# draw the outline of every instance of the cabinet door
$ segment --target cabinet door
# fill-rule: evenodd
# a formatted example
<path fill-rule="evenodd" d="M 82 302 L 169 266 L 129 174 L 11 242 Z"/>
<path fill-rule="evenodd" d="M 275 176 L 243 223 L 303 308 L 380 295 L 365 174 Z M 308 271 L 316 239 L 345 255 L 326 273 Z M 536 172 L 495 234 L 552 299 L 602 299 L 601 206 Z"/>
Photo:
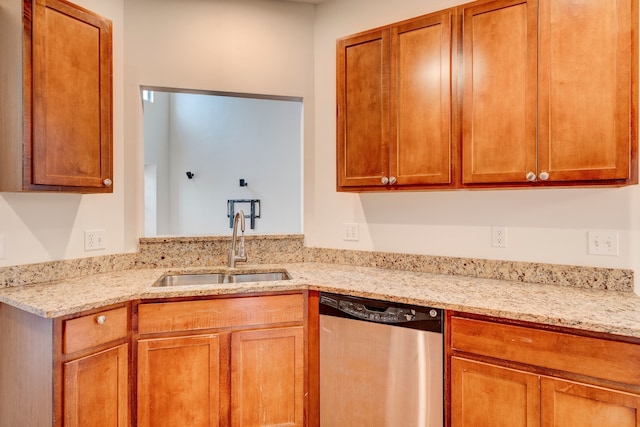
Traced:
<path fill-rule="evenodd" d="M 543 377 L 541 384 L 542 426 L 547 427 L 640 427 L 640 396 L 613 390 L 583 384 Z"/>
<path fill-rule="evenodd" d="M 536 128 L 537 8 L 535 0 L 499 0 L 463 8 L 463 61 L 464 77 L 462 109 L 463 142 L 463 183 L 469 184 L 480 183 L 526 182 L 527 172 L 536 172 Z"/>
<path fill-rule="evenodd" d="M 138 341 L 138 390 L 137 401 L 138 427 L 171 427 L 175 426 L 210 427 L 219 425 L 220 409 L 220 335 L 202 335 L 196 336 L 152 339 Z"/>
<path fill-rule="evenodd" d="M 540 427 L 540 399 L 539 380 L 537 376 L 529 373 L 454 357 L 451 360 L 451 427 Z"/>
<path fill-rule="evenodd" d="M 451 11 L 420 18 L 392 28 L 391 64 L 391 95 L 392 129 L 390 163 L 390 174 L 396 177 L 398 185 L 449 183 L 451 179 L 451 57 L 452 21 Z"/>
<path fill-rule="evenodd" d="M 636 102 L 632 97 L 632 55 L 632 48 L 636 43 L 632 34 L 632 23 L 637 21 L 637 9 L 632 6 L 632 0 L 540 0 L 540 62 L 539 169 L 548 171 L 550 181 L 575 180 L 626 179 L 630 176 L 631 139 L 635 121 L 630 108 Z"/>
<path fill-rule="evenodd" d="M 66 2 L 57 0 L 36 0 L 33 13 L 32 72 L 32 87 L 33 103 L 32 132 L 26 132 L 24 183 L 39 186 L 60 186 L 72 191 L 76 187 L 80 191 L 112 191 L 109 182 L 112 178 L 112 107 L 111 22 L 88 11 Z"/>
<path fill-rule="evenodd" d="M 112 427 L 128 427 L 129 423 L 128 377 L 128 345 L 123 345 L 76 360 L 64 364 L 64 400 L 63 407 L 65 427 L 85 427 L 89 426 Z"/>
<path fill-rule="evenodd" d="M 377 186 L 383 185 L 382 178 L 388 176 L 389 162 L 389 29 L 338 40 L 337 52 L 337 175 L 338 187 Z"/>
<path fill-rule="evenodd" d="M 304 416 L 304 363 L 303 326 L 260 330 L 242 331 L 232 334 L 231 359 L 231 389 L 232 425 L 238 427 L 295 426 L 302 427 Z"/>

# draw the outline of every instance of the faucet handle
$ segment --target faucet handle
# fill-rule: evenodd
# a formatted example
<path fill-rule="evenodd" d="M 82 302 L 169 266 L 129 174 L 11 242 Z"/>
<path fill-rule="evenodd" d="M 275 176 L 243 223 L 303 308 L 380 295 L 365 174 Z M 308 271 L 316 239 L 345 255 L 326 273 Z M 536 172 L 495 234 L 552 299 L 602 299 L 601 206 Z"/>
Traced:
<path fill-rule="evenodd" d="M 246 258 L 245 243 L 244 239 L 244 235 L 242 235 L 240 241 L 238 245 L 238 257 L 242 257 Z"/>

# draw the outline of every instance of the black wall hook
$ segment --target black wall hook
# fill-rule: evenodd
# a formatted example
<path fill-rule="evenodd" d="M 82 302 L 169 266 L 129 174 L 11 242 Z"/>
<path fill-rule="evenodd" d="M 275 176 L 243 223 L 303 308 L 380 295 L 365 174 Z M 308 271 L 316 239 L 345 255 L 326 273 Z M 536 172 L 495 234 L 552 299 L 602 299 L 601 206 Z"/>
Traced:
<path fill-rule="evenodd" d="M 190 171 L 187 171 L 186 174 L 188 178 L 189 179 L 191 180 L 196 175 Z"/>

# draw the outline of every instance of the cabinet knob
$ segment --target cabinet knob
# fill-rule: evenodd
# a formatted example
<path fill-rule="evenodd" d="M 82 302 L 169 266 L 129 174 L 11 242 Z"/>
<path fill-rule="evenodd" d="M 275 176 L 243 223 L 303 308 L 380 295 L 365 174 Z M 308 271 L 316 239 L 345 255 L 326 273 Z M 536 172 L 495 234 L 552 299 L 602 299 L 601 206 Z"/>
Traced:
<path fill-rule="evenodd" d="M 102 325 L 106 323 L 106 316 L 104 315 L 100 315 L 96 317 L 96 323 Z"/>
<path fill-rule="evenodd" d="M 389 184 L 392 185 L 396 183 L 397 181 L 396 177 L 392 176 L 389 179 Z"/>
<path fill-rule="evenodd" d="M 525 175 L 527 181 L 534 182 L 536 179 L 536 175 L 535 173 L 530 171 L 530 172 L 527 173 L 526 176 Z"/>
<path fill-rule="evenodd" d="M 389 178 L 385 176 L 383 177 L 382 177 L 381 181 L 383 185 L 385 185 L 389 184 Z"/>
<path fill-rule="evenodd" d="M 541 171 L 539 175 L 539 179 L 545 181 L 549 179 L 549 173 L 545 171 Z"/>
<path fill-rule="evenodd" d="M 108 178 L 107 178 L 103 180 L 103 185 L 107 187 L 110 187 L 112 184 L 112 180 Z"/>

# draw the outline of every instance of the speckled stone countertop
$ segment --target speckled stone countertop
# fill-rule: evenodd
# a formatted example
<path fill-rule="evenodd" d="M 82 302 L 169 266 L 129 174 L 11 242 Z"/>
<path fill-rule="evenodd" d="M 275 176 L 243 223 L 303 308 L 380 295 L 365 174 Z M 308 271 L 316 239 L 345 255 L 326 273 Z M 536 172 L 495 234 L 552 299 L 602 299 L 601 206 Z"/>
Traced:
<path fill-rule="evenodd" d="M 153 287 L 154 283 L 165 274 L 175 272 L 218 272 L 228 270 L 224 267 L 142 268 L 103 273 L 39 284 L 0 288 L 0 301 L 43 317 L 52 318 L 131 300 L 143 299 L 268 292 L 309 289 L 415 304 L 581 329 L 640 338 L 640 297 L 628 292 L 526 283 L 518 281 L 481 278 L 314 262 L 298 262 L 277 264 L 243 265 L 236 270 L 250 272 L 286 269 L 292 280 L 255 283 L 200 285 L 173 287 Z"/>

